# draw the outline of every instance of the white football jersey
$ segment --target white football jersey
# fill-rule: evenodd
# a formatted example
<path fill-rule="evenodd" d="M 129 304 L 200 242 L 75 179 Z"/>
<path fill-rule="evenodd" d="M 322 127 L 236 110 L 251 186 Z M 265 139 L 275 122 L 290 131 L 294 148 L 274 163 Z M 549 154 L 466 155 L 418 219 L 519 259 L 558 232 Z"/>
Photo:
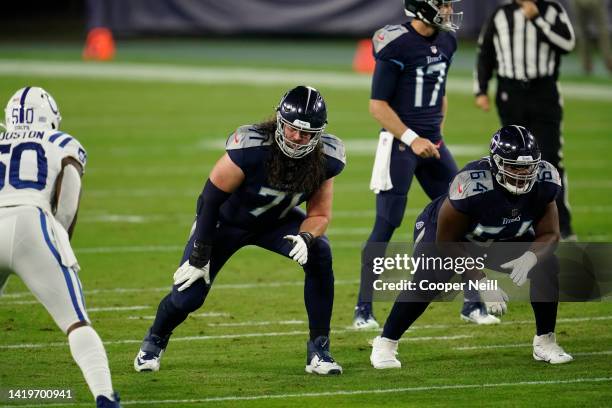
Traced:
<path fill-rule="evenodd" d="M 0 207 L 4 207 L 24 205 L 35 206 L 51 212 L 51 203 L 55 193 L 56 180 L 62 169 L 62 160 L 67 157 L 71 157 L 77 160 L 84 168 L 86 163 L 86 152 L 78 140 L 63 132 L 55 130 L 41 131 L 31 130 L 23 131 L 8 131 L 0 133 Z"/>

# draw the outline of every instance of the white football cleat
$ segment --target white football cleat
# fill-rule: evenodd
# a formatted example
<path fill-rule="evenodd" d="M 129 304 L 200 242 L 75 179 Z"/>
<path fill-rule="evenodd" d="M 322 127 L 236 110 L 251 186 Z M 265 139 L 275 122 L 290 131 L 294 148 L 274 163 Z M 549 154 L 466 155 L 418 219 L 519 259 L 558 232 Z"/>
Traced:
<path fill-rule="evenodd" d="M 374 368 L 379 369 L 401 368 L 401 362 L 396 358 L 399 340 L 392 340 L 378 335 L 373 341 L 372 346 L 372 350 L 370 358 L 371 363 Z"/>
<path fill-rule="evenodd" d="M 355 308 L 353 324 L 353 328 L 358 330 L 362 330 L 377 329 L 380 327 L 373 314 L 371 304 L 369 303 L 365 303 L 361 304 L 358 304 Z"/>
<path fill-rule="evenodd" d="M 150 328 L 142 343 L 139 351 L 134 360 L 134 369 L 138 372 L 159 371 L 160 368 L 161 358 L 167 346 L 171 333 L 162 338 L 162 337 L 152 334 L 151 334 Z"/>
<path fill-rule="evenodd" d="M 307 346 L 307 361 L 305 371 L 310 374 L 327 375 L 337 375 L 342 374 L 343 370 L 341 366 L 334 360 L 329 351 L 329 338 L 325 336 L 319 336 L 313 341 L 308 341 Z"/>
<path fill-rule="evenodd" d="M 487 325 L 498 324 L 501 322 L 500 319 L 493 315 L 487 313 L 487 310 L 483 303 L 477 302 L 465 302 L 462 310 L 460 314 L 460 318 L 465 321 L 473 323 L 480 325 Z"/>
<path fill-rule="evenodd" d="M 533 358 L 538 361 L 544 361 L 553 364 L 560 364 L 567 363 L 573 360 L 573 357 L 564 351 L 556 342 L 556 337 L 554 332 L 552 332 L 539 336 L 535 334 L 533 341 Z"/>
<path fill-rule="evenodd" d="M 138 372 L 145 372 L 152 371 L 154 372 L 159 371 L 160 368 L 161 358 L 163 354 L 163 349 L 158 353 L 146 352 L 141 349 L 137 355 L 134 361 L 134 369 Z"/>

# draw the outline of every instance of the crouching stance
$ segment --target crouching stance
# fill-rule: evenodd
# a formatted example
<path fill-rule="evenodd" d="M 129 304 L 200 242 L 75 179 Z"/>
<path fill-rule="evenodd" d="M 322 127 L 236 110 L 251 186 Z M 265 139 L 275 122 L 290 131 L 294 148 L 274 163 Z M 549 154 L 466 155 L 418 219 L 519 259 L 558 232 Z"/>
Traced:
<path fill-rule="evenodd" d="M 570 362 L 573 358 L 556 343 L 555 332 L 559 290 L 558 278 L 559 266 L 553 250 L 560 237 L 555 199 L 561 188 L 559 176 L 553 165 L 540 159 L 540 152 L 534 138 L 528 130 L 519 126 L 505 126 L 493 135 L 489 157 L 469 163 L 456 176 L 450 186 L 448 194 L 440 197 L 429 204 L 417 219 L 414 232 L 415 244 L 414 255 L 436 256 L 442 246 L 462 252 L 465 248 L 460 242 L 478 242 L 485 244 L 492 242 L 513 242 L 518 244 L 508 246 L 510 250 L 500 255 L 497 260 L 487 259 L 486 268 L 508 272 L 513 282 L 520 286 L 530 279 L 530 296 L 536 324 L 536 334 L 533 339 L 533 358 L 554 364 Z M 425 310 L 439 292 L 414 290 L 400 294 L 391 311 L 381 335 L 374 340 L 370 359 L 373 366 L 380 369 L 402 367 L 396 356 L 399 338 Z M 507 296 L 500 290 L 488 290 L 483 296 L 489 309 L 500 314 L 506 311 Z M 413 279 L 417 283 L 424 280 L 435 283 L 448 282 L 455 272 L 436 270 L 416 273 Z M 474 270 L 470 280 L 486 283 L 486 276 L 479 270 Z M 467 253 L 456 253 L 457 256 L 471 256 Z"/>
<path fill-rule="evenodd" d="M 293 259 L 303 267 L 305 273 L 304 298 L 309 321 L 310 339 L 307 344 L 306 372 L 320 374 L 341 374 L 342 368 L 332 357 L 329 351 L 329 335 L 334 293 L 334 281 L 331 250 L 328 239 L 324 234 L 331 217 L 334 178 L 346 165 L 343 143 L 335 136 L 323 133 L 327 122 L 326 104 L 318 91 L 310 87 L 298 86 L 285 94 L 281 100 L 274 119 L 260 124 L 243 126 L 229 137 L 226 144 L 226 152 L 215 165 L 198 200 L 196 219 L 179 268 L 174 275 L 174 285 L 171 292 L 160 302 L 154 323 L 148 332 L 134 361 L 136 371 L 157 371 L 173 330 L 187 318 L 188 314 L 201 307 L 217 274 L 227 260 L 239 249 L 248 245 L 255 245 Z M 297 207 L 306 201 L 306 213 Z"/>
<path fill-rule="evenodd" d="M 8 279 L 10 272 L 14 272 L 44 306 L 59 327 L 67 336 L 72 356 L 82 371 L 98 407 L 120 407 L 118 399 L 113 391 L 107 357 L 102 341 L 91 325 L 86 311 L 82 288 L 78 274 L 80 269 L 70 243 L 70 237 L 75 226 L 81 190 L 81 178 L 86 161 L 86 152 L 75 138 L 59 130 L 61 118 L 58 107 L 50 94 L 40 87 L 26 87 L 17 91 L 8 102 L 6 109 L 6 132 L 0 133 L 0 214 L 0 294 Z"/>

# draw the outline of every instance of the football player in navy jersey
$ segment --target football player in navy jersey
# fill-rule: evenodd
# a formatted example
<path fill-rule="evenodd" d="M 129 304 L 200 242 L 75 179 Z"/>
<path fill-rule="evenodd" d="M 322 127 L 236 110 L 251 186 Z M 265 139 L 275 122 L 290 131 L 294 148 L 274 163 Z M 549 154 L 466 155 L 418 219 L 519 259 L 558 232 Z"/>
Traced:
<path fill-rule="evenodd" d="M 372 38 L 376 63 L 372 83 L 370 109 L 372 115 L 382 126 L 370 187 L 376 194 L 376 219 L 366 245 L 362 265 L 360 292 L 354 316 L 353 327 L 357 329 L 377 328 L 378 324 L 374 317 L 372 309 L 373 281 L 371 262 L 374 252 L 384 251 L 384 246 L 377 243 L 389 243 L 394 232 L 401 224 L 407 203 L 407 195 L 414 175 L 431 201 L 447 192 L 448 186 L 458 169 L 452 156 L 443 141 L 442 128 L 447 107 L 445 91 L 447 74 L 457 47 L 457 41 L 454 33 L 459 27 L 463 13 L 453 12 L 452 4 L 457 0 L 404 0 L 406 15 L 414 17 L 410 22 L 400 25 L 389 25 L 377 31 Z M 479 324 L 499 323 L 499 319 L 488 314 L 477 293 L 466 293 L 466 302 L 461 314 L 464 319 Z"/>
<path fill-rule="evenodd" d="M 197 215 L 179 267 L 175 274 L 172 291 L 161 301 L 153 324 L 146 335 L 134 363 L 136 371 L 157 371 L 160 367 L 160 360 L 174 329 L 186 319 L 188 314 L 201 307 L 217 274 L 227 260 L 239 249 L 248 245 L 255 245 L 293 259 L 303 267 L 305 274 L 304 299 L 309 320 L 310 338 L 307 344 L 306 372 L 324 375 L 342 373 L 342 367 L 331 357 L 329 337 L 334 291 L 331 248 L 328 239 L 324 234 L 331 218 L 334 177 L 342 171 L 345 165 L 345 153 L 342 141 L 333 135 L 324 133 L 327 121 L 327 110 L 323 97 L 315 88 L 299 86 L 285 93 L 280 102 L 275 118 L 261 124 L 242 126 L 228 138 L 225 153 L 214 166 L 197 203 Z M 306 213 L 297 207 L 306 201 Z"/>
<path fill-rule="evenodd" d="M 414 231 L 415 244 L 414 254 L 438 255 L 440 243 L 449 242 L 448 246 L 460 251 L 458 242 L 510 242 L 524 244 L 510 246 L 495 257 L 497 261 L 487 260 L 486 268 L 509 272 L 513 282 L 519 286 L 530 280 L 530 296 L 536 324 L 536 334 L 533 340 L 533 359 L 556 364 L 569 362 L 573 359 L 556 343 L 555 330 L 559 291 L 558 275 L 559 269 L 558 261 L 553 252 L 560 237 L 557 208 L 555 200 L 561 189 L 559 174 L 551 164 L 543 160 L 534 137 L 526 128 L 518 126 L 504 126 L 494 134 L 491 142 L 490 156 L 467 164 L 454 178 L 448 192 L 428 205 L 417 219 Z M 395 303 L 385 324 L 382 334 L 375 338 L 370 359 L 373 366 L 380 369 L 402 367 L 396 356 L 399 339 L 440 292 L 419 289 L 402 293 Z M 455 271 L 430 270 L 426 271 L 419 270 L 413 277 L 418 289 L 420 281 L 449 282 Z M 507 297 L 503 291 L 490 289 L 489 293 L 496 308 L 505 310 Z M 469 279 L 485 283 L 486 277 L 481 270 L 474 270 Z"/>

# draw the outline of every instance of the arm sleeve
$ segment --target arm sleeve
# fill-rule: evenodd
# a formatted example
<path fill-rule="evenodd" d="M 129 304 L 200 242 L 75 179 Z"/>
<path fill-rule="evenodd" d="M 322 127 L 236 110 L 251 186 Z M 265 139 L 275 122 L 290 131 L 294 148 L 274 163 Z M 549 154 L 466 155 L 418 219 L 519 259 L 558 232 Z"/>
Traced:
<path fill-rule="evenodd" d="M 575 46 L 575 36 L 574 31 L 568 16 L 564 8 L 559 3 L 549 3 L 544 16 L 541 15 L 535 18 L 534 22 L 536 27 L 543 35 L 547 42 L 557 49 L 560 53 L 565 54 L 571 52 Z"/>
<path fill-rule="evenodd" d="M 477 61 L 475 71 L 475 76 L 474 93 L 477 95 L 487 94 L 488 90 L 488 84 L 496 67 L 496 58 L 493 40 L 495 30 L 494 17 L 498 12 L 504 12 L 502 11 L 496 11 L 491 17 L 487 23 L 483 28 L 480 34 L 478 41 Z"/>
<path fill-rule="evenodd" d="M 208 179 L 201 194 L 198 199 L 196 227 L 194 232 L 195 240 L 207 245 L 212 245 L 215 231 L 219 216 L 219 211 L 222 204 L 228 199 L 231 194 L 223 191 L 217 187 Z"/>
<path fill-rule="evenodd" d="M 403 65 L 398 61 L 377 59 L 372 81 L 371 99 L 389 101 L 392 99 L 397 88 L 397 83 L 403 69 Z"/>
<path fill-rule="evenodd" d="M 58 187 L 60 191 L 54 216 L 60 224 L 69 232 L 78 210 L 81 188 L 81 177 L 79 172 L 75 166 L 69 164 L 64 167 L 61 180 L 61 184 Z"/>

